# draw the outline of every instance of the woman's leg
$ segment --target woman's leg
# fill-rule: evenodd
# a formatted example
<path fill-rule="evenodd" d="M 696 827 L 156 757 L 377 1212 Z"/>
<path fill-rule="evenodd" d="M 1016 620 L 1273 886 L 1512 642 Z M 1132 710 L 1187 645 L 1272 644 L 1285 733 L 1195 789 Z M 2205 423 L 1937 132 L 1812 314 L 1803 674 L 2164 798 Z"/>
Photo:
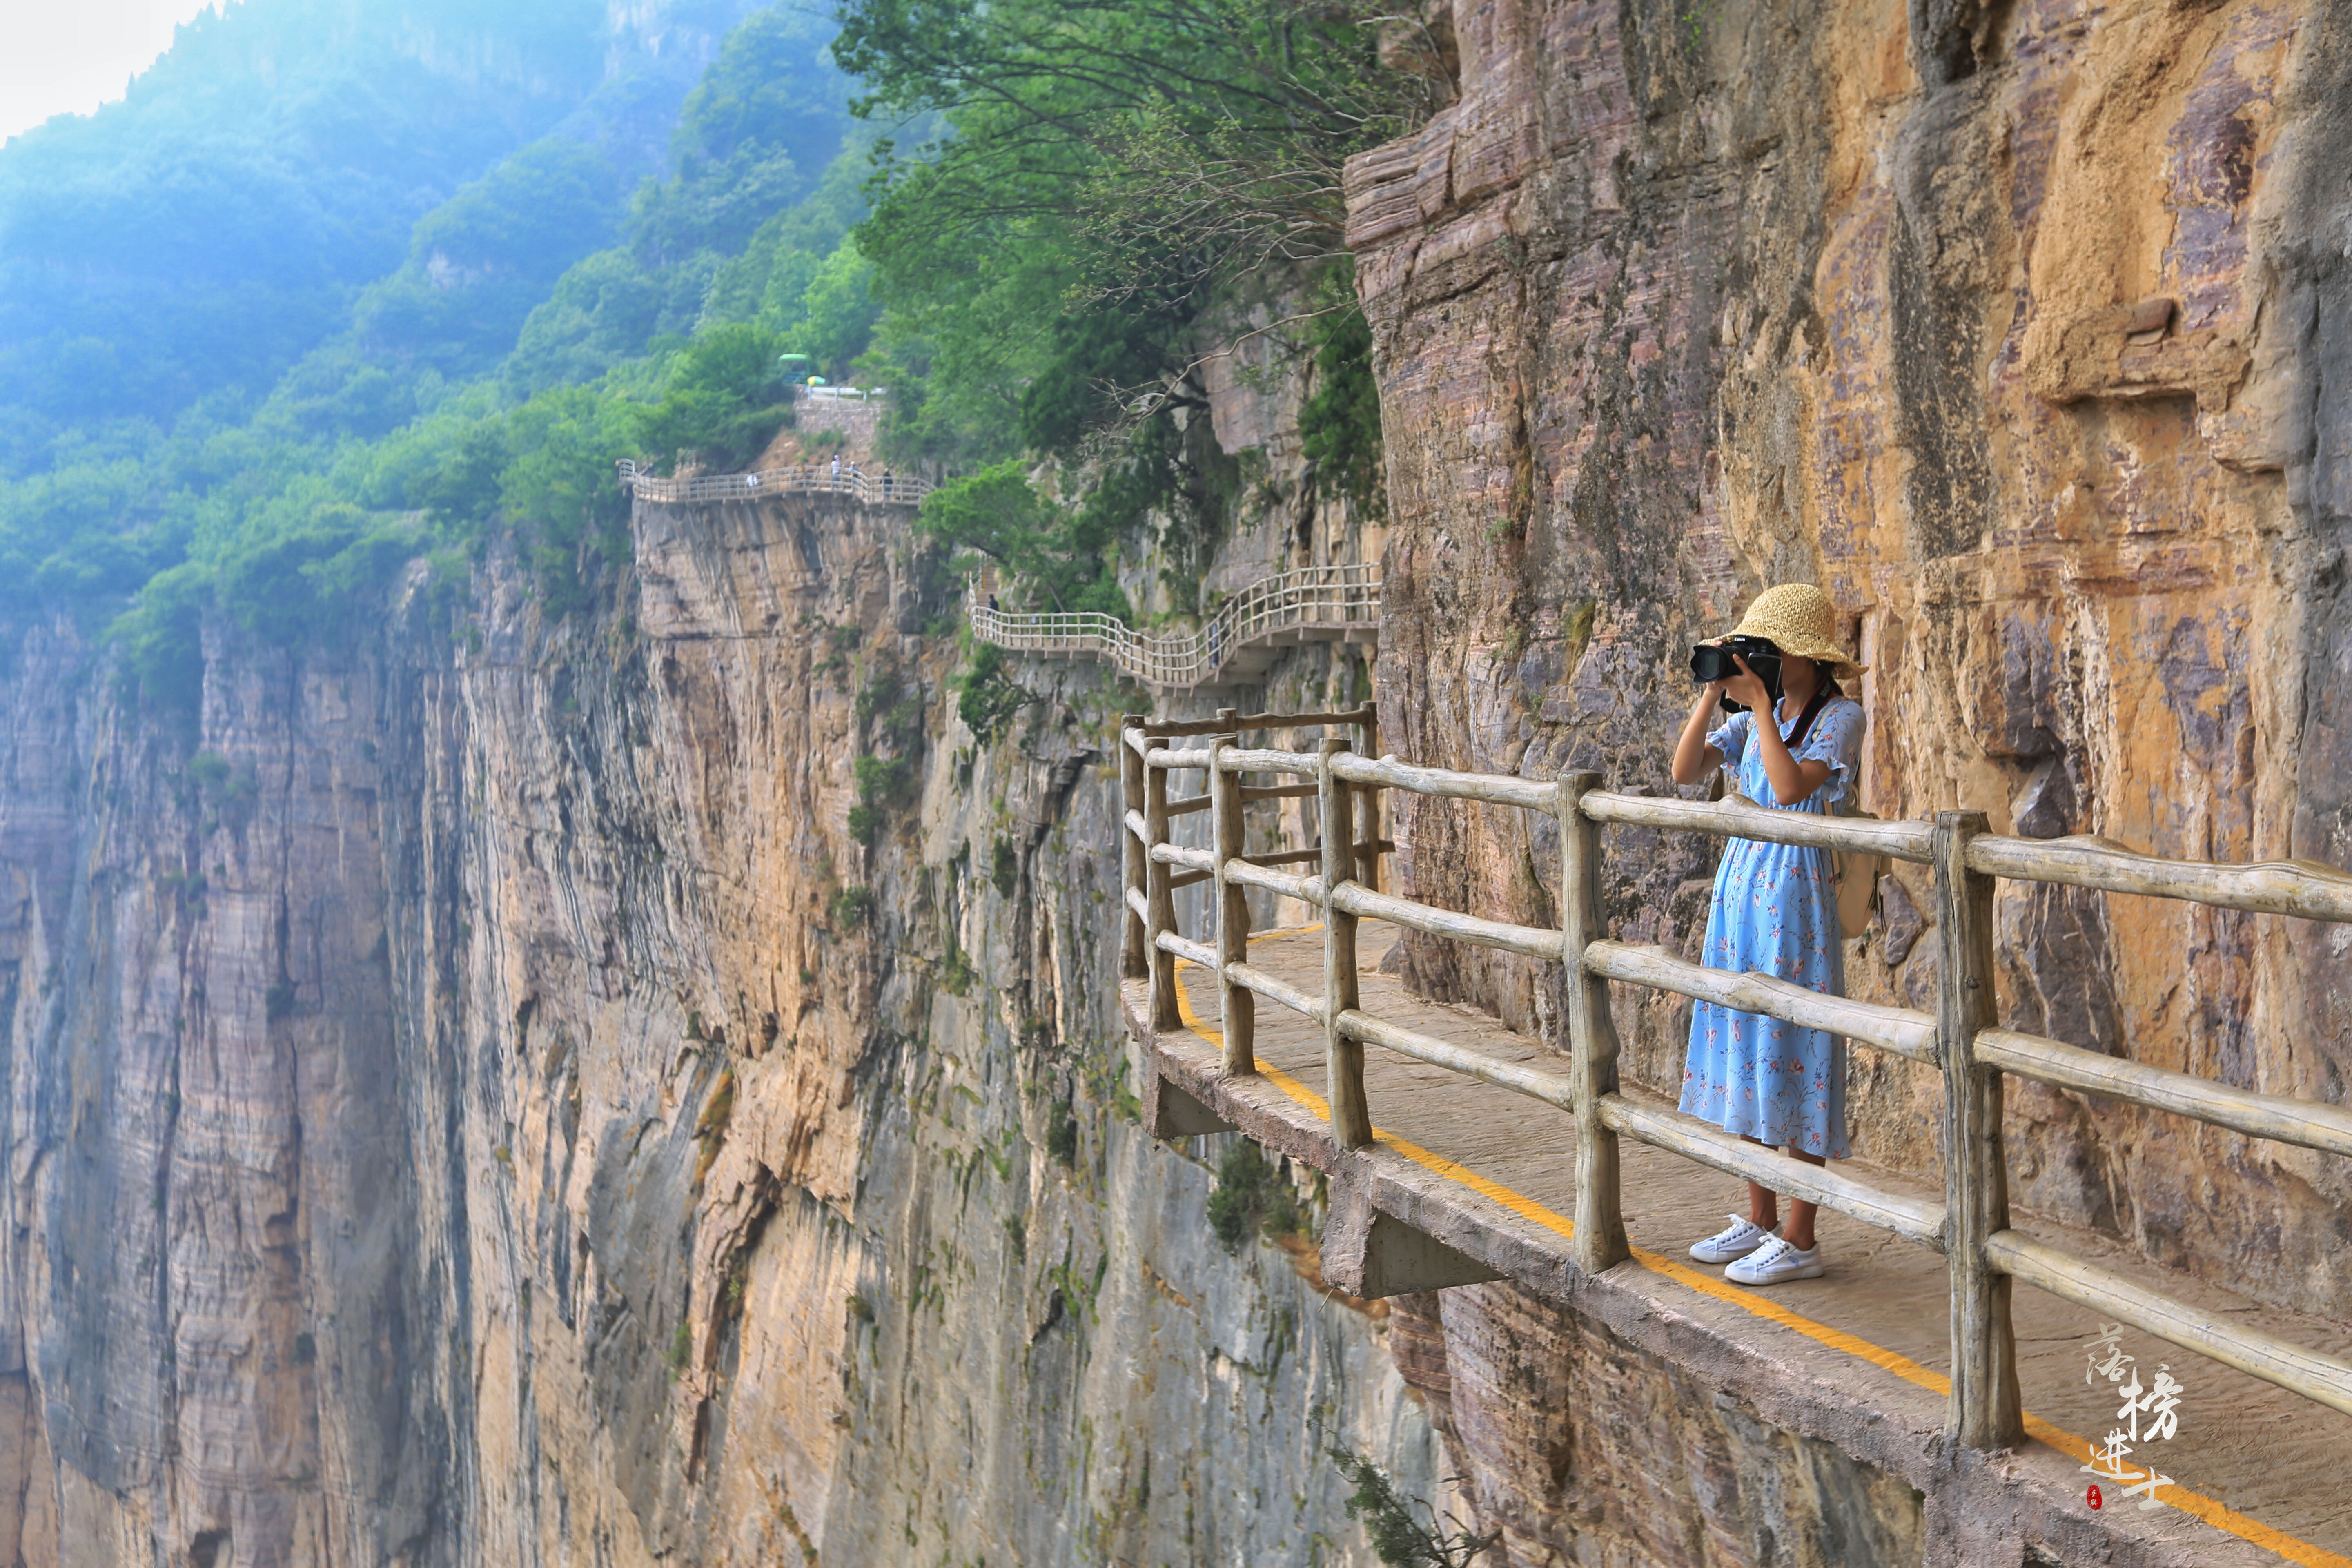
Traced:
<path fill-rule="evenodd" d="M 1815 1245 L 1814 1226 L 1817 1205 L 1811 1202 L 1791 1198 L 1788 1228 L 1781 1233 L 1790 1245 L 1802 1251 L 1813 1251 Z M 1770 1231 L 1778 1226 L 1778 1194 L 1753 1181 L 1749 1182 L 1750 1222 Z M 1796 1159 L 1816 1166 L 1826 1165 L 1824 1157 L 1792 1149 L 1788 1152 Z M 1743 1135 L 1745 1141 L 1763 1146 L 1760 1140 Z"/>

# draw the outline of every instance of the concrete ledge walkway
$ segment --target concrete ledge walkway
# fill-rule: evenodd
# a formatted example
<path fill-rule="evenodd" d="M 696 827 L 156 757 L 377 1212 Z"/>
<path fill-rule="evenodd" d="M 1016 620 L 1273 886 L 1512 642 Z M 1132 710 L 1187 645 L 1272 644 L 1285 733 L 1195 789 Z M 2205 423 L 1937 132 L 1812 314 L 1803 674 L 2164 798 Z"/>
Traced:
<path fill-rule="evenodd" d="M 2175 1480 L 2149 1510 L 2102 1482 L 2106 1506 L 2091 1511 L 2082 1466 L 2115 1425 L 2118 1397 L 2104 1377 L 2086 1384 L 2087 1348 L 2101 1327 L 2090 1313 L 2019 1284 L 2014 1309 L 2030 1441 L 2013 1455 L 1952 1454 L 1943 1448 L 1948 1305 L 1942 1257 L 1828 1210 L 1819 1216 L 1826 1278 L 1751 1291 L 1688 1259 L 1686 1247 L 1746 1204 L 1741 1183 L 1631 1139 L 1622 1141 L 1624 1209 L 1635 1258 L 1592 1279 L 1573 1268 L 1566 1246 L 1573 1204 L 1573 1121 L 1549 1106 L 1368 1046 L 1365 1085 L 1380 1142 L 1344 1155 L 1328 1140 L 1321 1029 L 1263 996 L 1257 1001 L 1257 1078 L 1228 1080 L 1220 1072 L 1217 989 L 1205 972 L 1186 963 L 1180 973 L 1187 1028 L 1154 1036 L 1143 982 L 1124 986 L 1127 1024 L 1155 1073 L 1249 1136 L 1329 1174 L 1334 1215 L 1364 1202 L 1543 1296 L 1568 1303 L 1643 1350 L 1713 1374 L 1769 1422 L 1834 1444 L 1926 1492 L 1931 1563 L 2016 1563 L 2020 1538 L 2063 1545 L 2064 1561 L 2220 1568 L 2286 1561 L 2316 1568 L 2352 1568 L 2352 1419 L 2129 1329 L 2122 1339 L 2145 1384 L 2163 1363 L 2182 1384 L 2177 1436 L 2133 1449 Z M 2278 1311 L 2149 1264 L 2111 1242 L 2020 1213 L 2019 1226 L 2081 1257 L 2134 1273 L 2204 1309 L 2339 1354 L 2352 1350 L 2352 1325 Z M 1365 1011 L 1506 1060 L 1554 1056 L 1475 1010 L 1418 1001 L 1376 968 L 1394 929 L 1366 921 L 1359 936 Z M 1322 989 L 1322 936 L 1309 931 L 1253 939 L 1250 962 L 1316 994 Z M 1845 1163 L 1866 1182 L 1940 1200 L 1942 1194 L 1857 1161 Z"/>

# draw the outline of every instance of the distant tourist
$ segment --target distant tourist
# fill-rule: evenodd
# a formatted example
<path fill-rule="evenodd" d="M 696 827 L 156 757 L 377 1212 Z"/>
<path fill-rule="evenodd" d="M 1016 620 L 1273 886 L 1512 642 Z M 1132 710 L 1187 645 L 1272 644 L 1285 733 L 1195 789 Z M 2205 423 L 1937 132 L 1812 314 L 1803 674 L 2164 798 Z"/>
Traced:
<path fill-rule="evenodd" d="M 881 477 L 883 499 L 887 503 L 889 500 L 892 492 L 892 473 L 886 466 Z"/>
<path fill-rule="evenodd" d="M 1705 685 L 1683 728 L 1672 758 L 1675 784 L 1696 784 L 1717 767 L 1731 768 L 1740 794 L 1769 808 L 1825 814 L 1856 789 L 1865 716 L 1860 703 L 1843 696 L 1834 673 L 1861 669 L 1834 642 L 1833 609 L 1822 591 L 1810 584 L 1781 584 L 1759 595 L 1731 636 L 1762 639 L 1780 653 L 1778 698 L 1744 656 L 1735 655 L 1738 675 Z M 1679 1108 L 1753 1142 L 1779 1146 L 1810 1165 L 1847 1156 L 1844 1040 L 1827 1033 L 1701 1001 L 1694 1008 Z M 1832 860 L 1827 850 L 1733 838 L 1727 842 L 1716 879 L 1701 962 L 1708 968 L 1769 975 L 1830 994 L 1843 994 L 1843 948 Z M 1822 1276 L 1813 1204 L 1791 1199 L 1787 1224 L 1776 1235 L 1778 1194 L 1751 1181 L 1748 1215 L 1688 1249 L 1702 1263 L 1727 1263 L 1726 1279 L 1752 1287 Z M 1746 708 L 1710 731 L 1726 697 Z"/>
<path fill-rule="evenodd" d="M 837 487 L 841 477 L 841 457 L 839 452 L 835 451 L 832 457 L 831 467 L 831 482 Z"/>

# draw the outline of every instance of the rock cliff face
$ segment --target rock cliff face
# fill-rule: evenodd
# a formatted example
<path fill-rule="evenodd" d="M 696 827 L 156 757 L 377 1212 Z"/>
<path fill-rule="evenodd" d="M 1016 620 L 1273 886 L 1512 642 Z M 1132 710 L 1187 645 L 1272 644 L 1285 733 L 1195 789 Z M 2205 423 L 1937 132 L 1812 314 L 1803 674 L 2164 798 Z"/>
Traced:
<path fill-rule="evenodd" d="M 2352 512 L 2347 333 L 2352 331 L 2352 15 L 2340 5 L 2263 3 L 1591 5 L 1557 1 L 1452 8 L 1461 96 L 1418 136 L 1350 165 L 1351 236 L 1376 335 L 1396 504 L 1380 685 L 1385 731 L 1415 761 L 1529 773 L 1596 767 L 1617 787 L 1665 790 L 1668 747 L 1690 697 L 1683 652 L 1774 580 L 1823 584 L 1869 672 L 1864 804 L 1885 816 L 1980 808 L 1998 832 L 2100 835 L 2184 858 L 2352 859 L 2343 552 Z M 2103 895 L 2004 885 L 2002 1014 L 2019 1026 L 2246 1088 L 2342 1101 L 2352 1052 L 2352 970 L 2340 943 L 2293 922 Z M 2019 1082 L 2007 1109 L 2018 1200 L 2135 1240 L 2157 1258 L 2322 1311 L 2352 1290 L 2344 1173 L 2325 1158 Z M 1405 821 L 1404 879 L 1424 898 L 1540 919 L 1553 847 L 1514 819 L 1426 807 Z M 1687 946 L 1703 927 L 1711 857 L 1702 846 L 1625 834 L 1612 853 L 1612 900 L 1628 939 Z M 1932 1086 L 1904 1062 L 1858 1060 L 1852 1083 L 1858 1153 L 1932 1172 Z M 1411 960 L 1421 983 L 1540 1026 L 1550 1005 L 1528 967 L 1423 947 Z M 1912 882 L 1847 966 L 1859 990 L 1922 997 L 1934 944 L 1908 945 L 1927 888 Z M 1672 1091 L 1687 1012 L 1620 997 L 1635 1076 Z"/>
<path fill-rule="evenodd" d="M 1427 1414 L 1383 1354 L 1386 1312 L 1331 1297 L 1275 1247 L 1221 1247 L 1203 1219 L 1208 1170 L 1140 1137 L 1116 1010 L 1113 700 L 1081 668 L 995 745 L 978 743 L 951 719 L 949 584 L 893 513 L 810 499 L 753 508 L 639 509 L 638 571 L 602 621 L 546 626 L 502 562 L 454 600 L 415 583 L 391 621 L 337 649 L 271 650 L 215 636 L 195 747 L 125 710 L 72 627 L 33 627 L 7 682 L 1 807 L 10 1224 L 0 1234 L 0 1563 L 307 1563 L 1370 1561 L 1319 1444 L 1342 1437 L 1432 1494 L 1437 1454 Z"/>

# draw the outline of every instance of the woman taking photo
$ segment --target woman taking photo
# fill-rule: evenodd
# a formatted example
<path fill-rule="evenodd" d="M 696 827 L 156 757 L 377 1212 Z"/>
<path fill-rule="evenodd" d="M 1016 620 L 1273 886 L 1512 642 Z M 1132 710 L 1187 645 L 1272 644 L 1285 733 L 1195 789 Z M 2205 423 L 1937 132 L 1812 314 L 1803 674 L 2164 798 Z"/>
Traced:
<path fill-rule="evenodd" d="M 1857 789 L 1864 710 L 1839 689 L 1834 675 L 1861 670 L 1835 644 L 1833 610 L 1822 590 L 1809 584 L 1781 584 L 1759 595 L 1731 636 L 1766 639 L 1781 652 L 1780 703 L 1745 658 L 1736 658 L 1738 675 L 1705 685 L 1677 740 L 1671 773 L 1676 784 L 1696 784 L 1716 768 L 1729 767 L 1740 795 L 1768 808 L 1826 814 Z M 1817 1165 L 1848 1154 L 1844 1111 L 1844 1041 L 1830 1034 L 1704 1002 L 1695 1005 L 1679 1109 L 1755 1142 L 1785 1147 L 1793 1157 Z M 1842 942 L 1832 856 L 1825 850 L 1730 838 L 1718 868 L 1701 961 L 1708 968 L 1766 974 L 1832 994 L 1843 994 Z M 1821 1277 L 1823 1268 L 1814 1232 L 1815 1205 L 1792 1199 L 1781 1230 L 1776 1193 L 1750 1182 L 1748 1215 L 1689 1249 L 1703 1263 L 1728 1263 L 1726 1279 L 1751 1286 Z M 1746 707 L 1713 730 L 1723 698 Z"/>

